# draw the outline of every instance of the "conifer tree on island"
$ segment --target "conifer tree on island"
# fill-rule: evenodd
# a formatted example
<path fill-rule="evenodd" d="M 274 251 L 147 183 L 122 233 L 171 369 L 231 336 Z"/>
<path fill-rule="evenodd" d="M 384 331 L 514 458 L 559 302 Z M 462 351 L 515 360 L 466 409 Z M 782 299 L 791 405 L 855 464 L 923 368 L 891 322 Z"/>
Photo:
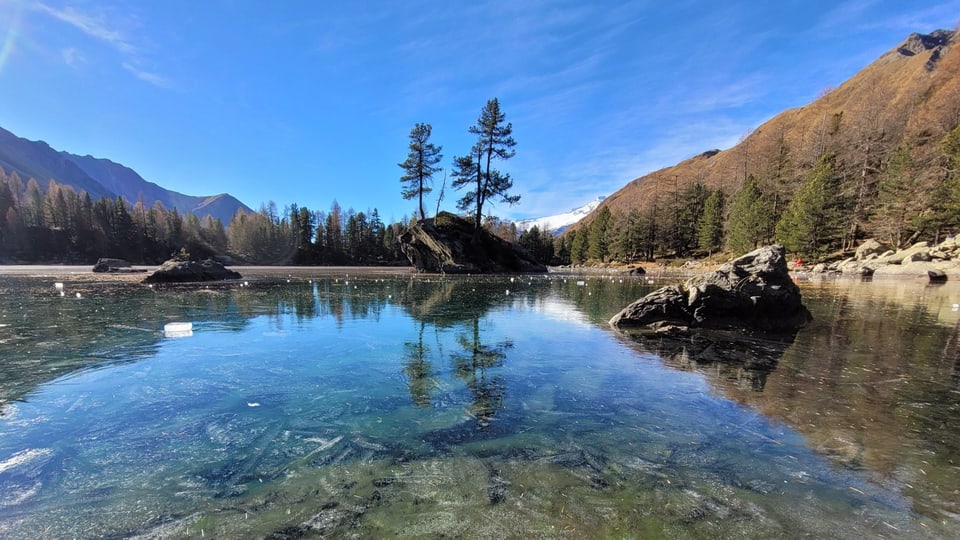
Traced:
<path fill-rule="evenodd" d="M 423 196 L 432 191 L 431 183 L 433 174 L 442 169 L 437 166 L 442 159 L 441 148 L 429 142 L 432 129 L 431 124 L 417 123 L 410 132 L 409 152 L 406 160 L 398 164 L 404 171 L 401 181 L 404 185 L 402 192 L 403 198 L 408 200 L 418 197 L 420 219 L 425 219 Z"/>
<path fill-rule="evenodd" d="M 494 160 L 508 160 L 516 154 L 513 148 L 516 144 L 512 136 L 512 123 L 505 123 L 505 114 L 500 111 L 498 98 L 488 101 L 483 108 L 476 124 L 469 128 L 469 132 L 477 136 L 477 141 L 467 156 L 454 157 L 454 165 L 452 186 L 457 190 L 468 186 L 472 188 L 458 202 L 458 209 L 465 211 L 473 209 L 475 217 L 475 230 L 479 232 L 482 225 L 482 214 L 484 205 L 492 198 L 511 205 L 519 201 L 520 195 L 510 195 L 509 191 L 512 187 L 512 179 L 492 166 Z"/>

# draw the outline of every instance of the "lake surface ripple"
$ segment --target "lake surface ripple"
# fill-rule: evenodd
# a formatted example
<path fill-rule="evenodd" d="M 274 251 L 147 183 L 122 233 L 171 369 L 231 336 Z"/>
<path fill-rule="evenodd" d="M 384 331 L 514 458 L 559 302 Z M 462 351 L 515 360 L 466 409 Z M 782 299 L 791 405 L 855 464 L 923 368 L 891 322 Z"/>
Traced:
<path fill-rule="evenodd" d="M 0 275 L 0 536 L 7 538 L 301 538 L 305 537 L 642 538 L 943 538 L 960 536 L 960 376 L 958 289 L 954 284 L 827 282 L 800 284 L 815 321 L 793 339 L 779 341 L 741 336 L 639 340 L 615 333 L 604 322 L 616 311 L 664 282 L 603 277 L 527 276 L 487 278 L 317 274 L 299 269 L 208 287 L 156 287 L 73 278 L 58 291 L 54 276 Z M 189 332 L 164 333 L 170 322 L 192 322 Z"/>

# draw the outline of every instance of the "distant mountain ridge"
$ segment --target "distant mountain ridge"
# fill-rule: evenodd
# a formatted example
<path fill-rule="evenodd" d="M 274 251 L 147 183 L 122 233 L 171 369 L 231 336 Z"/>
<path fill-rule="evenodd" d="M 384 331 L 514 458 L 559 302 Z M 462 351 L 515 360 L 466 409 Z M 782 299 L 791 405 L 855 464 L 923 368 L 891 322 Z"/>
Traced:
<path fill-rule="evenodd" d="M 944 176 L 940 144 L 946 134 L 957 128 L 960 117 L 960 30 L 937 30 L 928 34 L 914 33 L 838 87 L 826 90 L 811 103 L 781 112 L 751 132 L 731 149 L 706 151 L 681 162 L 634 179 L 607 197 L 595 211 L 570 229 L 589 226 L 604 206 L 615 215 L 625 215 L 634 210 L 650 212 L 669 203 L 674 194 L 697 182 L 712 190 L 723 189 L 731 198 L 750 176 L 756 178 L 765 194 L 789 202 L 803 180 L 822 155 L 833 154 L 856 203 L 849 226 L 851 239 L 880 235 L 888 225 L 874 215 L 878 185 L 895 151 L 907 148 L 911 157 L 911 180 L 907 197 L 916 202 L 913 212 L 918 215 L 932 204 L 931 200 Z"/>
<path fill-rule="evenodd" d="M 544 217 L 527 219 L 514 222 L 518 232 L 522 232 L 531 229 L 536 226 L 541 230 L 549 230 L 555 235 L 561 235 L 567 228 L 576 223 L 591 212 L 601 204 L 606 197 L 600 196 L 582 206 L 565 213 Z"/>
<path fill-rule="evenodd" d="M 20 137 L 0 127 L 0 167 L 9 173 L 14 172 L 25 182 L 31 178 L 35 179 L 45 191 L 50 179 L 60 184 L 71 186 L 76 192 L 85 191 L 93 199 L 123 197 L 132 205 L 142 198 L 148 208 L 158 201 L 169 210 L 176 208 L 180 214 L 191 213 L 202 219 L 208 216 L 219 219 L 226 227 L 239 208 L 251 214 L 253 210 L 231 195 L 226 193 L 210 196 L 191 196 L 167 189 L 144 179 L 133 169 L 106 159 L 76 155 L 63 151 L 57 151 L 42 141 L 31 141 Z"/>

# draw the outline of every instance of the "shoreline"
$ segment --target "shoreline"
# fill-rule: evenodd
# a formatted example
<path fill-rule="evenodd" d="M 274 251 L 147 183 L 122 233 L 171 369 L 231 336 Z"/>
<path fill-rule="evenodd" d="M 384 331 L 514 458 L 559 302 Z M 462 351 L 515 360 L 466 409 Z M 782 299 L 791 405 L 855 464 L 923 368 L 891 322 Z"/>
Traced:
<path fill-rule="evenodd" d="M 291 277 L 398 276 L 429 276 L 462 277 L 470 274 L 441 274 L 421 273 L 411 266 L 238 266 L 227 267 L 240 273 L 242 280 L 270 279 Z M 0 277 L 15 276 L 52 279 L 75 282 L 120 283 L 139 284 L 160 265 L 133 265 L 127 271 L 98 273 L 92 271 L 92 265 L 0 265 Z M 685 267 L 658 266 L 644 269 L 644 274 L 630 274 L 637 266 L 621 268 L 606 266 L 549 266 L 546 273 L 535 275 L 566 276 L 610 277 L 637 279 L 654 279 L 660 281 L 674 279 L 682 281 L 699 274 L 715 271 L 721 264 L 699 264 Z M 790 276 L 797 283 L 846 282 L 908 283 L 942 285 L 960 283 L 960 276 L 950 273 L 944 281 L 931 281 L 928 276 L 917 273 L 878 273 L 872 276 L 854 273 L 814 272 L 809 266 L 790 270 Z M 210 285 L 217 283 L 228 283 L 233 280 L 194 283 Z M 490 277 L 498 274 L 473 274 Z M 500 274 L 507 277 L 520 274 Z"/>

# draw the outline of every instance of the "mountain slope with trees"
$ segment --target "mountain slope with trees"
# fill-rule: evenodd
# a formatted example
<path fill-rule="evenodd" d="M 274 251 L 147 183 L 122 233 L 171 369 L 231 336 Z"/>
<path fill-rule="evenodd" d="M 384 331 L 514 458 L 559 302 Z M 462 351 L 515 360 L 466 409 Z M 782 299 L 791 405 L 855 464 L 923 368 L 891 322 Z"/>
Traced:
<path fill-rule="evenodd" d="M 568 254 L 573 262 L 617 260 L 630 261 L 665 256 L 682 257 L 725 250 L 739 255 L 765 242 L 780 242 L 797 255 L 816 256 L 852 249 L 862 238 L 875 237 L 896 248 L 920 240 L 937 241 L 960 230 L 960 48 L 956 31 L 938 30 L 928 35 L 914 34 L 837 88 L 825 90 L 813 103 L 779 114 L 743 138 L 739 144 L 729 150 L 713 150 L 636 179 L 605 199 L 601 206 L 570 230 L 559 242 L 558 252 Z"/>
<path fill-rule="evenodd" d="M 51 179 L 61 186 L 70 186 L 76 192 L 86 192 L 94 200 L 102 198 L 113 199 L 121 195 L 131 205 L 141 200 L 145 206 L 150 207 L 159 201 L 166 209 L 177 209 L 180 214 L 193 214 L 202 220 L 209 216 L 227 224 L 238 210 L 253 212 L 250 208 L 227 193 L 210 196 L 192 196 L 169 190 L 142 178 L 136 171 L 115 162 L 90 156 L 80 156 L 53 149 L 44 141 L 30 141 L 0 128 L 0 168 L 8 174 L 15 173 L 25 182 L 31 178 L 36 179 L 44 191 Z"/>

